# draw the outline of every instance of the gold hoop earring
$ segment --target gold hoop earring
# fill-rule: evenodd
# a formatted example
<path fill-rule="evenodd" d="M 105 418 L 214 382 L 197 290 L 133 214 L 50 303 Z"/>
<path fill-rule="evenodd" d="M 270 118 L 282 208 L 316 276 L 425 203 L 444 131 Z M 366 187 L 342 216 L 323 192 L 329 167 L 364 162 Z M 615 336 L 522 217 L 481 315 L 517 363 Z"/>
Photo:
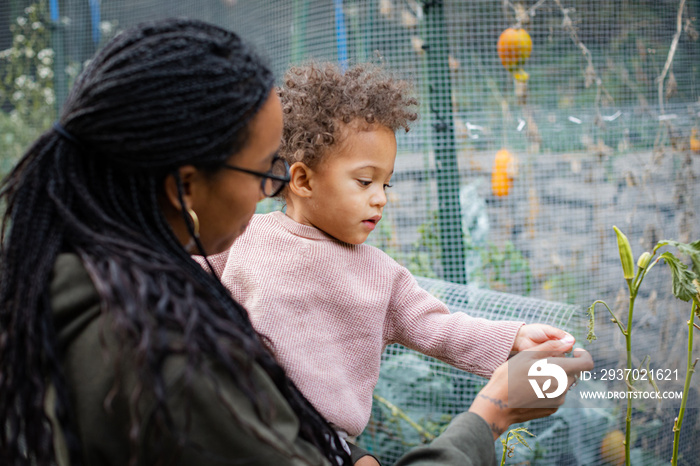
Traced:
<path fill-rule="evenodd" d="M 193 224 L 194 236 L 194 237 L 198 238 L 199 236 L 199 220 L 197 214 L 191 208 L 187 208 L 187 212 L 191 219 Z"/>
<path fill-rule="evenodd" d="M 193 235 L 185 246 L 186 251 L 191 252 L 197 245 L 196 239 L 199 239 L 199 220 L 197 214 L 191 208 L 187 208 L 187 212 L 193 225 Z"/>

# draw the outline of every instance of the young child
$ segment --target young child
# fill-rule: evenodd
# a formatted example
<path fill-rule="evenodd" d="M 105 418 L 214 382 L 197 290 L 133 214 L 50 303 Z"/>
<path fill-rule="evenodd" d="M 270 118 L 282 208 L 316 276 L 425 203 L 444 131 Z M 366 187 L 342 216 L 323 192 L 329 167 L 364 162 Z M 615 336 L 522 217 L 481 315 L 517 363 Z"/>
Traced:
<path fill-rule="evenodd" d="M 418 286 L 410 272 L 377 248 L 363 244 L 382 218 L 397 151 L 395 132 L 416 119 L 416 100 L 410 96 L 410 84 L 392 77 L 384 69 L 368 64 L 357 65 L 343 72 L 333 64 L 310 64 L 291 69 L 285 76 L 283 87 L 279 90 L 284 112 L 284 132 L 280 156 L 290 163 L 291 181 L 283 193 L 287 211 L 255 216 L 229 251 L 209 258 L 217 274 L 239 302 L 247 309 L 255 329 L 269 340 L 273 352 L 299 389 L 341 434 L 352 437 L 361 433 L 369 420 L 373 391 L 378 379 L 381 354 L 387 344 L 398 343 L 472 373 L 487 377 L 515 351 L 522 350 L 546 340 L 562 338 L 567 333 L 549 326 L 471 318 L 462 312 L 450 313 L 446 305 Z"/>

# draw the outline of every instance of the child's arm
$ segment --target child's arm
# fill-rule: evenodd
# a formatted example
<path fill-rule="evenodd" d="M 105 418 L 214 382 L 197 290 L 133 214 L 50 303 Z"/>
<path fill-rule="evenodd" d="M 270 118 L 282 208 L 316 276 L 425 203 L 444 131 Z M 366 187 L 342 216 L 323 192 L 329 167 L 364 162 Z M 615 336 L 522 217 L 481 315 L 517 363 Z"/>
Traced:
<path fill-rule="evenodd" d="M 420 287 L 408 270 L 401 268 L 395 277 L 394 290 L 385 321 L 384 340 L 386 344 L 398 343 L 422 353 L 436 358 L 456 367 L 488 378 L 497 367 L 508 359 L 516 341 L 516 337 L 525 322 L 505 321 L 495 321 L 472 317 L 462 312 L 451 313 L 447 306 L 428 292 Z M 530 332 L 527 328 L 519 342 L 529 342 Z"/>

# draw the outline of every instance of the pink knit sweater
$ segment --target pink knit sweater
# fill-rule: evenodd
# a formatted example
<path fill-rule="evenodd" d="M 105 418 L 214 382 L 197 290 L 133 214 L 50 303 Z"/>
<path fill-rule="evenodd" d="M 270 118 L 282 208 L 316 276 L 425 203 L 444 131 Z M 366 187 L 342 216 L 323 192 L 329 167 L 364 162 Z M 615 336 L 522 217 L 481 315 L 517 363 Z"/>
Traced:
<path fill-rule="evenodd" d="M 269 214 L 254 216 L 244 234 L 238 238 L 229 251 L 210 257 L 210 261 L 224 284 L 247 310 L 257 331 L 269 338 L 277 358 L 295 384 L 327 420 L 352 436 L 360 434 L 369 420 L 373 391 L 378 379 L 381 354 L 387 344 L 397 343 L 442 360 L 461 369 L 487 377 L 506 360 L 521 323 L 477 319 L 460 312 L 451 314 L 443 303 L 418 286 L 410 272 L 377 248 L 367 245 L 350 245 L 337 241 L 316 228 L 299 224 L 280 211 Z"/>

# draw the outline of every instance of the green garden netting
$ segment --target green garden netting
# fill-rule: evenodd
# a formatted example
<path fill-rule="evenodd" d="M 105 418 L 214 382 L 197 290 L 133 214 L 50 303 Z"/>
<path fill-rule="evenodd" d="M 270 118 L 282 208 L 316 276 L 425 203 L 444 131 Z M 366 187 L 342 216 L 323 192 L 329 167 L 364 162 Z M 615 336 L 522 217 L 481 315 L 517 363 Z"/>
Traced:
<path fill-rule="evenodd" d="M 442 362 L 395 344 L 388 347 L 383 356 L 380 379 L 375 391 L 375 397 L 370 424 L 359 439 L 360 445 L 371 451 L 387 464 L 391 464 L 410 448 L 425 443 L 441 432 L 453 417 L 467 410 L 477 393 L 486 383 L 487 379 L 456 369 Z M 458 284 L 437 279 L 418 277 L 419 284 L 448 305 L 451 311 L 468 312 L 471 316 L 499 320 L 514 320 L 543 323 L 567 329 L 579 339 L 585 338 L 586 323 L 585 312 L 581 307 Z M 544 435 L 528 423 L 513 427 L 523 427 L 537 431 L 538 437 L 532 443 L 541 456 L 546 449 L 548 453 L 533 464 L 575 464 L 559 462 L 563 452 L 573 454 L 569 435 Z M 590 441 L 591 445 L 599 443 L 604 432 L 585 432 L 578 441 Z M 553 451 L 542 446 L 547 440 L 558 447 Z M 528 454 L 524 457 L 531 461 L 536 457 L 525 449 Z M 587 410 L 566 409 L 571 412 Z M 567 406 L 574 407 L 570 400 Z M 546 458 L 550 462 L 540 462 Z"/>
<path fill-rule="evenodd" d="M 407 134 L 398 134 L 399 153 L 384 219 L 369 241 L 409 268 L 429 288 L 455 308 L 490 317 L 554 323 L 579 334 L 579 344 L 592 351 L 598 367 L 620 368 L 626 359 L 624 341 L 604 310 L 596 312 L 597 341 L 587 344 L 581 330 L 586 309 L 595 299 L 604 299 L 618 316 L 626 310 L 625 290 L 612 225 L 617 225 L 630 239 L 635 256 L 665 238 L 688 242 L 700 239 L 700 134 L 700 43 L 697 18 L 700 13 L 700 0 L 241 0 L 4 0 L 0 5 L 0 170 L 5 173 L 30 142 L 52 123 L 73 79 L 95 50 L 118 31 L 140 21 L 168 16 L 193 16 L 230 28 L 254 42 L 280 77 L 289 65 L 311 58 L 349 64 L 366 61 L 378 62 L 414 83 L 422 115 Z M 428 432 L 437 432 L 452 415 L 463 410 L 484 381 L 401 348 L 388 347 L 376 395 L 395 406 Z M 604 434 L 624 426 L 623 402 L 606 400 L 585 408 L 572 396 L 572 407 L 531 425 L 533 452 L 520 445 L 506 464 L 603 464 L 599 451 Z M 651 366 L 685 371 L 686 305 L 672 297 L 669 272 L 659 266 L 647 278 L 636 302 L 634 357 L 637 365 L 650 355 Z M 633 464 L 659 464 L 669 462 L 673 419 L 679 407 L 676 401 L 635 404 Z M 377 400 L 372 423 L 360 440 L 389 462 L 408 445 L 429 439 Z M 518 26 L 527 30 L 533 41 L 531 57 L 523 66 L 530 76 L 524 87 L 502 65 L 495 46 L 503 29 Z M 681 464 L 696 464 L 698 422 L 696 407 L 685 418 Z M 698 377 L 692 381 L 690 405 L 697 406 Z M 507 178 L 507 191 L 493 183 L 497 175 Z M 508 150 L 503 165 L 497 165 L 497 152 Z M 262 203 L 261 212 L 280 207 L 273 203 Z M 661 387 L 675 390 L 682 380 Z"/>

